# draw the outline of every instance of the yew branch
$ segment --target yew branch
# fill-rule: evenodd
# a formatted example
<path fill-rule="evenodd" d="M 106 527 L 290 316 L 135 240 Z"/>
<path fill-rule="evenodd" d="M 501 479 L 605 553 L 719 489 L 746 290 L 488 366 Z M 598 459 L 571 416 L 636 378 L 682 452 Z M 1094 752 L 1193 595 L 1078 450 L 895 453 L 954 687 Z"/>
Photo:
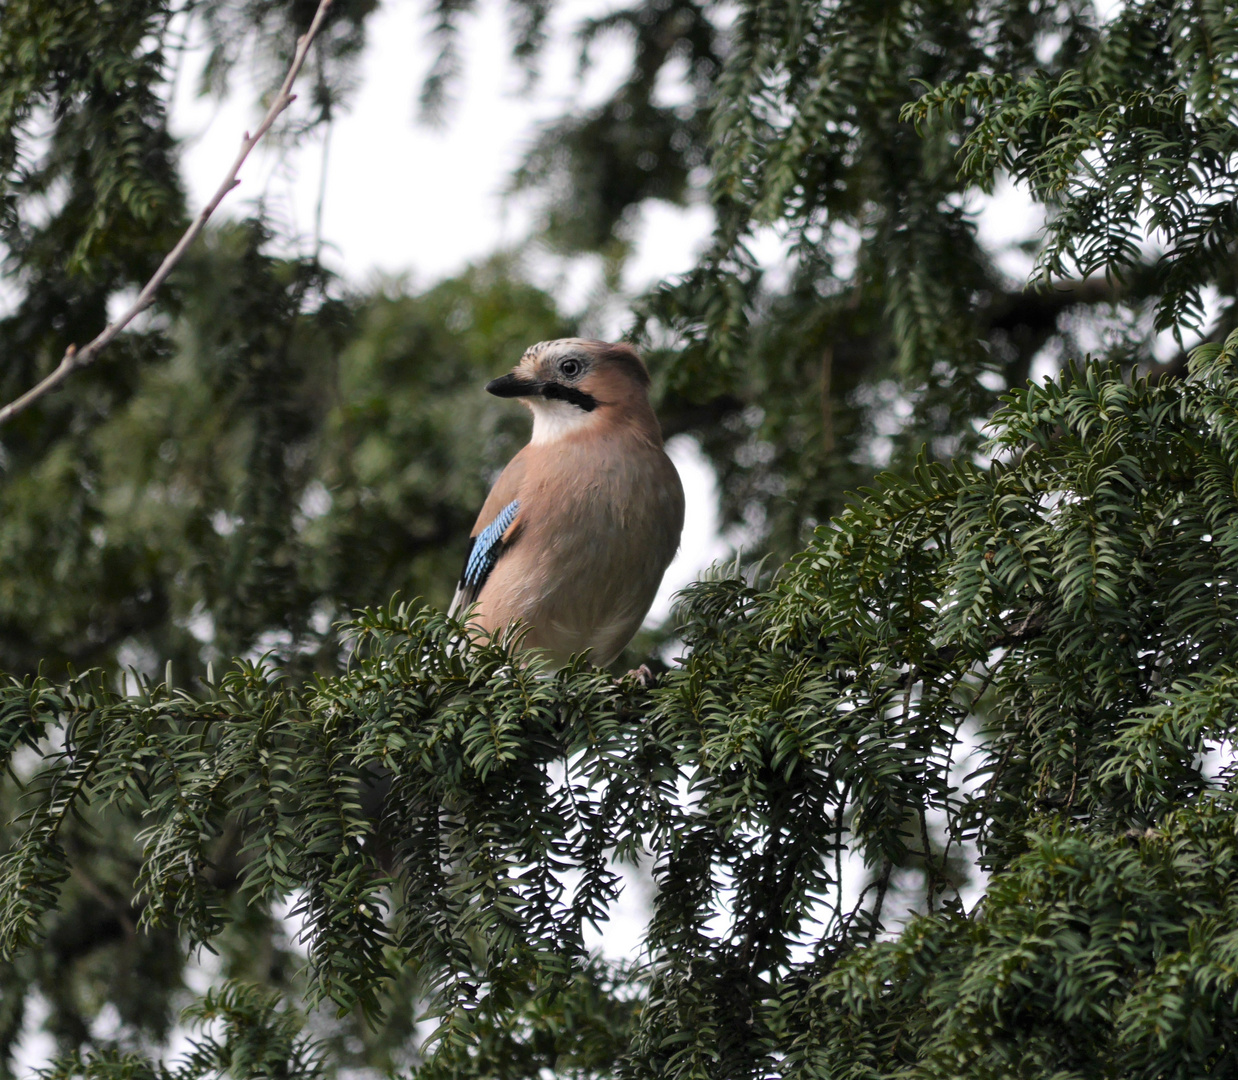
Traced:
<path fill-rule="evenodd" d="M 291 65 L 265 116 L 254 131 L 245 133 L 238 154 L 212 197 L 201 210 L 126 311 L 81 349 L 70 344 L 56 369 L 28 391 L 0 409 L 0 425 L 6 422 L 55 388 L 73 373 L 93 363 L 105 347 L 139 314 L 151 305 L 158 290 L 200 233 L 227 193 L 239 184 L 239 171 L 253 149 L 295 99 L 291 88 L 326 17 L 333 0 L 320 0 L 309 29 L 299 38 Z"/>

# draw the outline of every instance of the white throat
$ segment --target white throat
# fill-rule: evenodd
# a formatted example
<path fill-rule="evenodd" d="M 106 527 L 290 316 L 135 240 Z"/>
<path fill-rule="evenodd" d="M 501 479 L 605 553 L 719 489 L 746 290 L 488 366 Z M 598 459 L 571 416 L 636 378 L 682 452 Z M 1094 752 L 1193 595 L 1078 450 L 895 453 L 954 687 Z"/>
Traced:
<path fill-rule="evenodd" d="M 566 401 L 529 398 L 526 401 L 533 414 L 533 428 L 530 443 L 536 445 L 551 443 L 580 431 L 594 420 L 594 415 Z"/>

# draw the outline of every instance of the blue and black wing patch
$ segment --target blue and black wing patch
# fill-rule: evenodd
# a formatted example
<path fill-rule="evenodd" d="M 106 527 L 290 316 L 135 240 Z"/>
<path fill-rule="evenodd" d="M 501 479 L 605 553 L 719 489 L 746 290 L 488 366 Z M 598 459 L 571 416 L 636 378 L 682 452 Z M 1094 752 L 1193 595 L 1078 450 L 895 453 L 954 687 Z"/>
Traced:
<path fill-rule="evenodd" d="M 451 610 L 453 614 L 476 601 L 495 564 L 506 547 L 503 537 L 516 518 L 520 505 L 519 500 L 514 500 L 503 508 L 491 523 L 471 539 L 464 568 Z"/>

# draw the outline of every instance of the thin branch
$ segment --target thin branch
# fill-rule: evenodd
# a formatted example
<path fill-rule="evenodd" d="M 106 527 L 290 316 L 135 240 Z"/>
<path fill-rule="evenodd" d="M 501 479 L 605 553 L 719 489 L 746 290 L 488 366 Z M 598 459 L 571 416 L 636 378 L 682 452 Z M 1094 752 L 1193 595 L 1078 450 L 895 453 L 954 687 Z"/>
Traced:
<path fill-rule="evenodd" d="M 844 923 L 842 908 L 843 904 L 842 865 L 844 814 L 850 792 L 850 781 L 844 783 L 835 819 L 835 843 L 834 850 L 835 872 L 835 886 L 837 890 L 837 897 L 834 916 L 835 924 L 841 927 Z"/>
<path fill-rule="evenodd" d="M 831 383 L 834 357 L 832 344 L 826 346 L 822 353 L 820 367 L 820 402 L 822 422 L 822 453 L 828 457 L 835 449 L 835 438 Z"/>
<path fill-rule="evenodd" d="M 325 124 L 322 148 L 318 194 L 315 207 L 314 230 L 314 258 L 316 262 L 320 259 L 323 243 L 323 219 L 328 176 L 333 119 L 328 115 Z"/>
<path fill-rule="evenodd" d="M 883 857 L 881 873 L 877 883 L 877 895 L 874 906 L 870 928 L 870 940 L 875 939 L 876 934 L 880 932 L 883 909 L 893 869 L 892 860 L 887 856 Z"/>
<path fill-rule="evenodd" d="M 202 209 L 127 310 L 82 349 L 70 344 L 57 368 L 34 387 L 0 410 L 0 424 L 3 424 L 55 388 L 73 373 L 93 363 L 104 348 L 139 314 L 152 304 L 156 293 L 200 233 L 227 193 L 239 184 L 238 173 L 252 150 L 294 100 L 291 88 L 303 65 L 312 43 L 323 23 L 333 0 L 320 0 L 310 28 L 298 39 L 296 51 L 288 73 L 262 121 L 252 134 L 246 132 L 236 159 L 211 199 Z"/>
<path fill-rule="evenodd" d="M 951 787 L 950 780 L 955 750 L 958 744 L 959 731 L 970 713 L 971 705 L 967 710 L 960 713 L 953 728 L 947 752 L 943 773 L 946 785 L 943 807 L 946 824 L 946 839 L 941 858 L 943 877 L 948 873 L 950 853 L 951 848 L 957 837 L 956 820 L 951 818 L 951 792 L 956 789 Z M 973 699 L 973 706 L 983 694 L 996 672 L 996 666 L 986 677 L 979 692 Z M 956 897 L 961 896 L 957 885 L 946 876 L 946 881 L 954 890 Z M 961 810 L 964 801 L 960 799 L 958 805 Z"/>

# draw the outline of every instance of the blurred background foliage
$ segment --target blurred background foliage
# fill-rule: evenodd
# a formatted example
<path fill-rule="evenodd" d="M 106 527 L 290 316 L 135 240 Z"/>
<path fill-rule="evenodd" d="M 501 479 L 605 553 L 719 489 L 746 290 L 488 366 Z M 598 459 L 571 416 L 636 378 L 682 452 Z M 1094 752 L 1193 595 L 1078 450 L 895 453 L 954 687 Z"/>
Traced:
<path fill-rule="evenodd" d="M 724 526 L 741 526 L 746 559 L 784 563 L 883 468 L 908 476 L 918 455 L 983 463 L 982 429 L 1003 393 L 1089 349 L 1123 375 L 1183 376 L 1190 334 L 1220 343 L 1236 325 L 1234 173 L 1237 28 L 1226 3 L 1126 2 L 1106 22 L 1088 0 L 839 0 L 831 3 L 646 1 L 613 9 L 580 26 L 582 56 L 624 42 L 631 67 L 607 101 L 544 125 L 509 185 L 539 209 L 530 241 L 423 290 L 395 280 L 363 288 L 333 278 L 315 259 L 278 255 L 281 225 L 258 206 L 246 220 L 217 224 L 184 262 L 149 314 L 93 367 L 0 431 L 0 671 L 63 678 L 68 668 L 161 673 L 167 661 L 190 683 L 232 657 L 269 655 L 293 687 L 338 673 L 345 658 L 334 624 L 355 609 L 399 595 L 447 603 L 470 524 L 491 479 L 524 438 L 524 421 L 479 389 L 532 342 L 579 331 L 583 318 L 531 283 L 528 264 L 541 251 L 603 257 L 614 287 L 644 204 L 708 198 L 717 228 L 696 269 L 637 300 L 630 333 L 647 350 L 666 433 L 693 436 L 717 474 Z M 142 284 L 187 221 L 178 145 L 168 132 L 168 103 L 189 17 L 208 31 L 202 93 L 224 95 L 241 63 L 274 85 L 317 5 L 307 0 L 0 0 L 0 396 L 9 401 L 105 325 L 108 309 Z M 300 996 L 300 959 L 279 919 L 242 905 L 233 888 L 243 857 L 224 838 L 214 856 L 216 885 L 234 904 L 216 961 L 186 972 L 174 933 L 137 931 L 131 903 L 140 860 L 137 810 L 93 805 L 64 834 L 72 869 L 43 947 L 0 967 L 0 1051 L 10 1052 L 40 1000 L 60 1050 L 151 1051 L 165 1038 L 194 978 L 246 978 Z M 525 1076 L 544 1066 L 603 1073 L 629 1038 L 632 1015 L 614 972 L 581 968 L 571 990 L 535 1008 L 515 993 L 509 1025 L 480 1030 L 481 1050 L 434 1067 Z M 336 0 L 300 87 L 309 105 L 280 134 L 293 142 L 329 119 L 360 82 L 370 0 Z M 976 235 L 979 198 L 1013 176 L 1045 206 L 1050 226 L 1038 254 L 1049 288 L 1010 279 Z M 380 1027 L 314 1017 L 337 1065 L 407 1066 L 417 1005 L 427 989 L 408 975 Z M 437 0 L 429 6 L 439 58 L 423 88 L 423 108 L 446 125 L 471 0 Z M 514 60 L 535 76 L 550 7 L 544 0 L 511 0 Z M 269 999 L 233 989 L 202 1007 L 223 1027 L 272 1013 Z M 279 1029 L 272 1053 L 301 1060 L 295 1031 Z M 899 851 L 885 870 L 922 868 L 930 853 Z M 756 256 L 774 238 L 787 259 L 769 266 Z M 12 817 L 21 786 L 6 785 L 0 810 Z M 1176 346 L 1152 350 L 1155 332 L 1177 330 Z M 942 881 L 966 877 L 942 856 Z"/>

